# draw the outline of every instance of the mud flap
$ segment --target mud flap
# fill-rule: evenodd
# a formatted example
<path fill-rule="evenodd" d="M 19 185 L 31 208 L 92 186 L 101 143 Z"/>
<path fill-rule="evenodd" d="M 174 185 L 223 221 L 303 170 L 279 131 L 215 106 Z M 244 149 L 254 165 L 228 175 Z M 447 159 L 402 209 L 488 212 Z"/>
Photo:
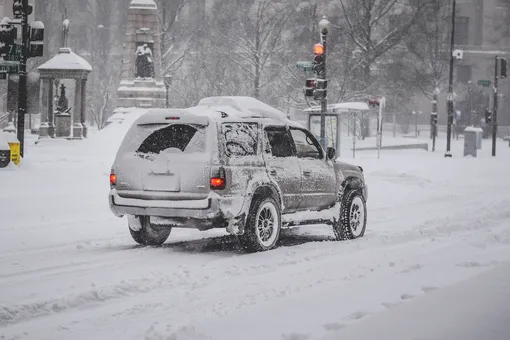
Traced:
<path fill-rule="evenodd" d="M 226 229 L 229 234 L 234 235 L 243 235 L 245 231 L 246 215 L 246 213 L 242 213 L 242 214 L 234 218 L 230 219 L 228 225 Z"/>

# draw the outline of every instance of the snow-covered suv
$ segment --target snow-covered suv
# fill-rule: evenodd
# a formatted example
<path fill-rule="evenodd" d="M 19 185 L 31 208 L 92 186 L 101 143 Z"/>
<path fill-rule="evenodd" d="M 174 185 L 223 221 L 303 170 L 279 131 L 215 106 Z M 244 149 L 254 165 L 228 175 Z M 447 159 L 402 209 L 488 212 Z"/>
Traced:
<path fill-rule="evenodd" d="M 151 109 L 135 122 L 126 135 L 119 149 L 111 171 L 109 201 L 111 210 L 118 218 L 127 214 L 129 229 L 134 240 L 141 245 L 160 245 L 166 241 L 172 228 L 195 228 L 202 230 L 225 228 L 232 234 L 238 235 L 241 242 L 249 251 L 262 251 L 271 249 L 276 245 L 282 227 L 306 224 L 331 224 L 338 240 L 362 237 L 366 229 L 367 212 L 366 208 L 367 188 L 361 167 L 334 160 L 335 150 L 330 148 L 325 152 L 311 132 L 286 118 L 285 114 L 255 99 L 247 97 L 211 97 L 202 100 L 197 106 L 184 109 Z"/>

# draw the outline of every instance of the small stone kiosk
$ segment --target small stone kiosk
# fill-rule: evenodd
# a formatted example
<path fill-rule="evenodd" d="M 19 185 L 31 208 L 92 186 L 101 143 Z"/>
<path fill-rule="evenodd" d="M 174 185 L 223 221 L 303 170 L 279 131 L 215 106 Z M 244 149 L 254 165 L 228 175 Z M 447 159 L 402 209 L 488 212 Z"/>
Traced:
<path fill-rule="evenodd" d="M 157 6 L 154 0 L 131 0 L 130 6 L 128 11 L 127 30 L 125 38 L 123 63 L 122 66 L 120 86 L 117 90 L 117 106 L 127 108 L 131 107 L 144 108 L 161 108 L 165 106 L 165 99 L 166 93 L 164 83 L 162 77 L 161 62 L 160 39 L 160 24 L 158 20 L 157 10 Z"/>
<path fill-rule="evenodd" d="M 87 136 L 86 117 L 86 88 L 88 76 L 92 71 L 91 65 L 81 57 L 74 53 L 71 49 L 67 47 L 67 38 L 69 22 L 66 18 L 64 22 L 64 32 L 63 41 L 64 47 L 60 48 L 57 55 L 42 65 L 38 67 L 42 84 L 41 88 L 46 104 L 42 106 L 41 119 L 41 124 L 39 130 L 39 139 L 60 137 L 70 139 L 82 139 Z M 75 80 L 74 92 L 74 105 L 70 106 L 66 94 L 66 88 L 64 84 L 60 84 L 62 80 Z M 60 94 L 56 103 L 54 101 L 54 87 Z"/>

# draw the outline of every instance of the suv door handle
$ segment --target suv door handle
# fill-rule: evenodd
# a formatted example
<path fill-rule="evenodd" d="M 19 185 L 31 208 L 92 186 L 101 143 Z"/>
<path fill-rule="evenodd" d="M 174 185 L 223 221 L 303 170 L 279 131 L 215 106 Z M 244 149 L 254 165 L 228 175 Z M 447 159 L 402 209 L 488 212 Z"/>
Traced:
<path fill-rule="evenodd" d="M 311 172 L 309 171 L 305 171 L 304 170 L 303 175 L 308 176 L 312 175 L 311 174 Z"/>
<path fill-rule="evenodd" d="M 273 169 L 271 169 L 270 172 L 271 175 L 276 175 L 277 173 L 277 171 Z"/>

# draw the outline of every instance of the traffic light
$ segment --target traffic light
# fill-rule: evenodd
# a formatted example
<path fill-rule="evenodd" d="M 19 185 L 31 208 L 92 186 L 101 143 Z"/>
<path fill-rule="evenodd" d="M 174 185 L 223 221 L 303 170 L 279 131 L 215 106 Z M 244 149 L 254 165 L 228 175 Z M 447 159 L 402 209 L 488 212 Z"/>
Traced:
<path fill-rule="evenodd" d="M 498 74 L 500 78 L 506 78 L 507 76 L 507 60 L 504 58 L 499 58 L 499 56 L 497 60 Z"/>
<path fill-rule="evenodd" d="M 29 57 L 42 57 L 44 48 L 44 24 L 40 21 L 36 21 L 30 24 L 30 36 L 29 38 L 30 42 Z"/>
<path fill-rule="evenodd" d="M 313 70 L 319 77 L 324 78 L 325 65 L 324 54 L 324 47 L 323 45 L 319 43 L 314 46 L 314 52 L 315 56 L 313 62 Z"/>
<path fill-rule="evenodd" d="M 14 47 L 17 36 L 17 30 L 14 25 L 6 24 L 0 24 L 0 56 L 5 58 L 9 55 L 11 51 Z"/>
<path fill-rule="evenodd" d="M 368 101 L 368 105 L 371 107 L 379 107 L 380 105 L 380 104 L 379 100 L 375 99 L 371 99 Z"/>
<path fill-rule="evenodd" d="M 328 81 L 325 79 L 316 79 L 315 82 L 315 89 L 313 93 L 314 99 L 317 100 L 326 98 L 327 94 L 327 89 Z"/>
<path fill-rule="evenodd" d="M 488 124 L 492 123 L 492 111 L 489 109 L 485 109 L 485 122 Z"/>
<path fill-rule="evenodd" d="M 22 19 L 22 17 L 26 14 L 27 16 L 31 15 L 33 11 L 33 6 L 31 5 L 27 5 L 29 6 L 25 9 L 23 6 L 23 1 L 21 0 L 14 0 L 12 8 L 15 20 L 16 19 Z"/>
<path fill-rule="evenodd" d="M 431 124 L 432 126 L 436 126 L 438 122 L 438 114 L 436 113 L 432 113 L 431 116 Z"/>
<path fill-rule="evenodd" d="M 315 79 L 311 78 L 307 79 L 306 78 L 305 89 L 305 96 L 308 97 L 312 97 L 314 93 L 315 85 Z"/>

